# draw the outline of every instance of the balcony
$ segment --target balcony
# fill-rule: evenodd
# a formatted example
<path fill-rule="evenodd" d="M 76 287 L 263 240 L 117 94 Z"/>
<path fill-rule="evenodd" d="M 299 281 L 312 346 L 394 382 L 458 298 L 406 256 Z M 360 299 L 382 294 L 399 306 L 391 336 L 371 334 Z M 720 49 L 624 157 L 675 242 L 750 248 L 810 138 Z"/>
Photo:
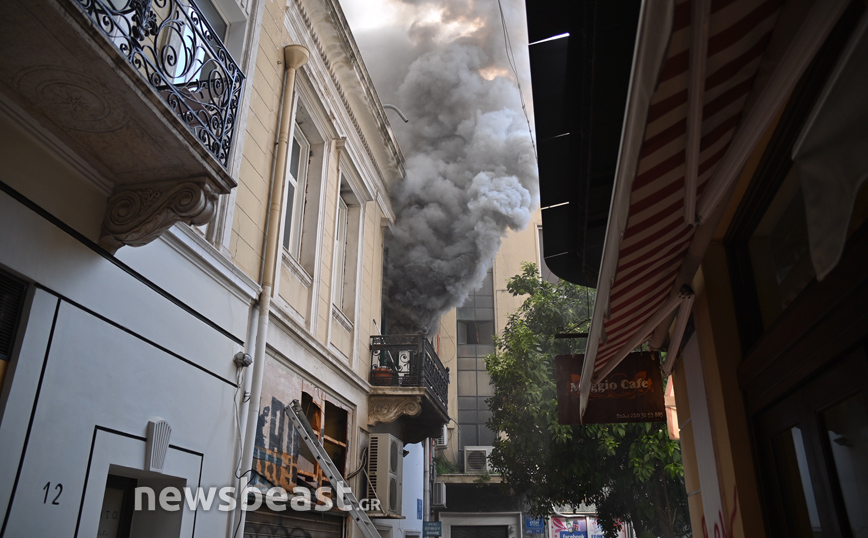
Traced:
<path fill-rule="evenodd" d="M 426 438 L 440 436 L 443 425 L 449 421 L 448 408 L 448 394 L 449 372 L 442 364 L 433 347 L 423 334 L 413 335 L 392 335 L 372 336 L 370 382 L 372 386 L 369 403 L 369 425 L 398 422 L 404 443 L 416 443 Z"/>
<path fill-rule="evenodd" d="M 99 243 L 112 252 L 123 245 L 145 245 L 178 221 L 201 225 L 211 220 L 218 195 L 227 193 L 237 184 L 226 169 L 232 148 L 244 76 L 194 2 L 185 0 L 21 0 L 2 2 L 3 35 L 0 39 L 0 103 L 5 112 L 32 131 L 43 135 L 91 170 L 93 179 L 108 196 Z"/>

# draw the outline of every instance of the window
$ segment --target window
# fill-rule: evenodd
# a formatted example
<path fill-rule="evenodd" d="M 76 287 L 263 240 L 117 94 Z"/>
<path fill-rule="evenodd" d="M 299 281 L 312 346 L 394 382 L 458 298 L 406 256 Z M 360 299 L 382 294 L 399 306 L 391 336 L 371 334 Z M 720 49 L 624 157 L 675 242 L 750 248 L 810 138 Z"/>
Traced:
<path fill-rule="evenodd" d="M 27 283 L 12 276 L 0 270 L 0 388 L 2 388 L 8 365 L 11 359 L 22 314 L 27 290 Z"/>
<path fill-rule="evenodd" d="M 309 286 L 321 260 L 317 257 L 320 238 L 325 197 L 321 196 L 326 177 L 326 159 L 329 149 L 328 138 L 335 135 L 331 130 L 327 112 L 319 104 L 305 77 L 298 77 L 296 89 L 298 96 L 291 128 L 284 188 L 284 214 L 282 243 L 285 249 L 283 258 Z"/>
<path fill-rule="evenodd" d="M 335 243 L 332 288 L 333 286 L 332 300 L 335 307 L 352 322 L 355 303 L 357 271 L 359 260 L 359 249 L 361 228 L 362 208 L 360 200 L 352 186 L 350 177 L 342 172 L 341 177 L 335 228 Z"/>
<path fill-rule="evenodd" d="M 344 283 L 346 276 L 346 256 L 348 248 L 347 241 L 347 227 L 349 210 L 346 201 L 339 196 L 338 205 L 335 240 L 335 255 L 333 277 L 333 302 L 340 310 L 343 307 L 345 290 Z"/>
<path fill-rule="evenodd" d="M 795 168 L 792 168 L 748 241 L 748 251 L 764 328 L 769 328 L 772 324 L 795 298 L 816 277 L 810 256 L 803 195 Z"/>
<path fill-rule="evenodd" d="M 310 151 L 310 145 L 298 125 L 296 125 L 294 131 L 290 153 L 290 160 L 286 178 L 285 191 L 285 204 L 286 209 L 284 223 L 283 245 L 293 258 L 297 259 L 300 257 L 307 177 L 307 173 Z"/>
<path fill-rule="evenodd" d="M 7 273 L 0 271 L 0 361 L 9 361 L 15 341 L 20 318 L 22 313 L 27 286 L 26 282 L 18 279 Z"/>
<path fill-rule="evenodd" d="M 493 287 L 493 271 L 489 270 L 480 288 L 468 296 L 464 303 L 457 311 L 457 337 L 458 349 L 457 366 L 458 420 L 460 431 L 460 448 L 467 446 L 492 445 L 496 434 L 485 425 L 491 413 L 485 400 L 493 394 L 490 378 L 484 363 L 484 355 L 494 352 L 493 337 L 495 333 L 494 320 Z"/>
<path fill-rule="evenodd" d="M 223 48 L 223 42 L 227 35 L 228 26 L 225 20 L 216 7 L 210 0 L 195 0 L 195 6 L 199 8 L 198 12 L 190 5 L 179 4 L 179 11 L 175 15 L 180 31 L 176 33 L 168 33 L 164 36 L 170 40 L 160 45 L 168 45 L 180 53 L 179 61 L 174 64 L 175 77 L 172 82 L 179 85 L 190 83 L 207 83 L 210 79 L 211 74 L 219 69 L 216 65 L 220 62 L 209 53 L 208 46 L 217 51 Z M 205 25 L 199 20 L 199 12 L 212 31 L 210 33 Z M 207 38 L 201 41 L 194 27 L 198 29 Z M 180 16 L 183 11 L 184 17 Z M 193 48 L 189 47 L 194 44 Z"/>
<path fill-rule="evenodd" d="M 228 25 L 218 9 L 211 0 L 196 0 L 196 4 L 208 23 L 214 31 L 214 36 L 222 42 L 226 39 L 227 35 Z"/>
<path fill-rule="evenodd" d="M 335 405 L 330 402 L 326 401 L 325 406 L 323 440 L 323 447 L 329 455 L 338 471 L 343 474 L 346 470 L 347 453 L 348 443 L 348 423 L 349 417 L 347 411 Z"/>

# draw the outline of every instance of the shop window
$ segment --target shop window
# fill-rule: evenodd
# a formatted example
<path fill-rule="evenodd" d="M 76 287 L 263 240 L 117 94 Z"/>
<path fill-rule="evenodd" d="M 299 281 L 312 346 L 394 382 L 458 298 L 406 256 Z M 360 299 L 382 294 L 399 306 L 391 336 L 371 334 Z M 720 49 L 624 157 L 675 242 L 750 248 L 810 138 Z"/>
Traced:
<path fill-rule="evenodd" d="M 781 313 L 814 278 L 815 274 L 810 256 L 803 196 L 795 169 L 791 168 L 790 172 L 765 212 L 748 242 L 748 248 L 756 291 L 764 325 L 767 329 Z"/>
<path fill-rule="evenodd" d="M 844 16 L 816 56 L 795 88 L 778 121 L 724 238 L 743 352 L 747 353 L 779 319 L 791 312 L 799 297 L 817 285 L 817 280 L 810 250 L 805 198 L 798 166 L 794 164 L 793 153 L 833 69 L 864 6 L 855 1 L 850 7 L 851 14 Z M 866 196 L 864 192 L 857 196 L 849 231 L 851 236 L 866 218 Z"/>

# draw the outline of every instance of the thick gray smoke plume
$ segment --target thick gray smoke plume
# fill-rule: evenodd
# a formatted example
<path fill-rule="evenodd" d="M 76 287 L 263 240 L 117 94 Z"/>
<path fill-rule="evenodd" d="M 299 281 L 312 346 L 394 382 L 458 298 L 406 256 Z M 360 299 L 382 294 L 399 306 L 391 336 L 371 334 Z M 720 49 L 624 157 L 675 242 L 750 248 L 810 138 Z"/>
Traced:
<path fill-rule="evenodd" d="M 440 22 L 414 21 L 406 35 L 412 51 L 391 36 L 394 49 L 387 44 L 389 33 L 380 34 L 379 41 L 368 39 L 373 56 L 365 49 L 368 66 L 386 65 L 372 69 L 381 97 L 399 106 L 411 120 L 405 127 L 393 124 L 406 159 L 406 179 L 391 192 L 398 220 L 387 242 L 385 300 L 389 333 L 414 332 L 424 326 L 433 328 L 441 314 L 461 304 L 472 290 L 480 285 L 508 228 L 519 230 L 527 225 L 538 199 L 537 169 L 528 127 L 513 74 L 509 68 L 497 1 L 454 0 L 447 2 L 405 0 L 419 8 L 442 6 Z M 398 89 L 389 93 L 389 85 Z M 358 41 L 365 47 L 364 36 Z"/>

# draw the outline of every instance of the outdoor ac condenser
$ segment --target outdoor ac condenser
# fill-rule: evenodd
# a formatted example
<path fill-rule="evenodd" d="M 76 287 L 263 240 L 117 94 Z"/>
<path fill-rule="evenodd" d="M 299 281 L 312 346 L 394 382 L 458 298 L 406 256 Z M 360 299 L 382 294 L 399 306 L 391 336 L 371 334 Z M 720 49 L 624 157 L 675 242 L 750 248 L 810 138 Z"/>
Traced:
<path fill-rule="evenodd" d="M 447 425 L 443 425 L 442 430 L 440 436 L 434 439 L 434 443 L 435 449 L 443 449 L 447 448 L 448 444 L 448 429 Z"/>
<path fill-rule="evenodd" d="M 432 505 L 436 507 L 446 507 L 446 484 L 443 482 L 433 482 L 432 501 Z"/>
<path fill-rule="evenodd" d="M 370 435 L 367 472 L 369 480 L 369 489 L 367 497 L 371 499 L 380 499 L 382 513 L 400 516 L 402 507 L 403 443 L 392 435 L 384 433 L 376 433 Z"/>
<path fill-rule="evenodd" d="M 464 451 L 464 468 L 466 474 L 483 474 L 490 472 L 489 459 L 488 459 L 493 447 L 489 446 L 465 446 Z"/>

